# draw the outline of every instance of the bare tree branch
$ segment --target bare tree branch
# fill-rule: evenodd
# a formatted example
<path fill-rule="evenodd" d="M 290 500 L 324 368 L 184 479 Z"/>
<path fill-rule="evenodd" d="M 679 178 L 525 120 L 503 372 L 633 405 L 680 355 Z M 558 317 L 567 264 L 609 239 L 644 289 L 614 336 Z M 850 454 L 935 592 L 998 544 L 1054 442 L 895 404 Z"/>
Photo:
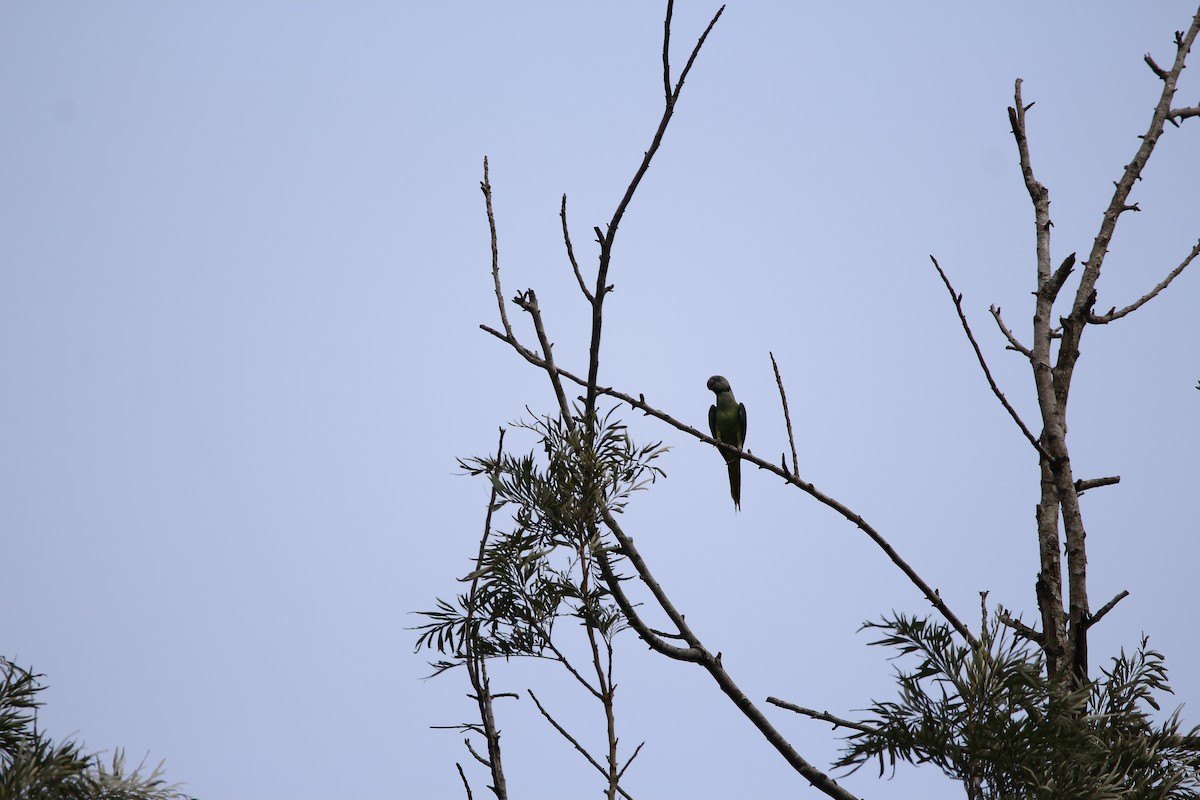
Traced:
<path fill-rule="evenodd" d="M 1144 61 L 1160 80 L 1166 81 L 1168 78 L 1168 73 L 1160 67 L 1148 52 L 1144 57 Z"/>
<path fill-rule="evenodd" d="M 1129 595 L 1129 590 L 1123 590 L 1107 603 L 1087 621 L 1086 625 L 1089 629 L 1097 623 L 1107 614 L 1122 600 Z"/>
<path fill-rule="evenodd" d="M 592 327 L 590 341 L 588 379 L 585 386 L 589 387 L 585 402 L 585 412 L 590 419 L 594 414 L 595 394 L 593 388 L 598 385 L 599 357 L 602 328 L 602 308 L 604 297 L 611 288 L 607 282 L 613 248 L 620 223 L 635 193 L 661 144 L 667 128 L 671 120 L 686 77 L 709 34 L 724 11 L 724 5 L 718 10 L 698 40 L 673 90 L 670 89 L 670 24 L 673 12 L 673 0 L 668 0 L 664 26 L 663 59 L 665 99 L 663 113 L 650 145 L 608 224 L 606 232 L 597 231 L 600 246 L 599 261 L 592 304 Z"/>
<path fill-rule="evenodd" d="M 1073 270 L 1076 259 L 1076 253 L 1072 252 L 1051 275 L 1046 284 L 1040 287 L 1039 291 L 1045 293 L 1048 299 L 1052 302 L 1056 299 L 1067 278 Z"/>
<path fill-rule="evenodd" d="M 1043 625 L 1043 650 L 1046 655 L 1048 672 L 1052 679 L 1058 674 L 1061 663 L 1077 664 L 1074 647 L 1067 635 L 1067 617 L 1062 605 L 1062 576 L 1059 531 L 1060 495 L 1064 487 L 1074 497 L 1074 488 L 1069 482 L 1069 467 L 1064 478 L 1063 469 L 1066 458 L 1064 406 L 1058 393 L 1055 371 L 1051 365 L 1051 344 L 1054 337 L 1053 306 L 1058 296 L 1047 289 L 1061 290 L 1061 285 L 1052 283 L 1050 244 L 1049 190 L 1036 179 L 1032 166 L 1026 124 L 1026 114 L 1031 105 L 1024 105 L 1021 90 L 1022 79 L 1017 78 L 1014 89 L 1014 105 L 1007 109 L 1017 147 L 1022 174 L 1034 211 L 1037 289 L 1034 293 L 1033 342 L 1029 355 L 1043 428 L 1040 438 L 1041 449 L 1052 455 L 1039 457 L 1040 493 L 1036 515 L 1041 569 L 1036 586 Z M 1076 524 L 1078 514 L 1068 524 Z"/>
<path fill-rule="evenodd" d="M 581 291 L 589 303 L 594 301 L 594 297 L 587 287 L 573 250 L 567 219 L 567 196 L 565 192 L 562 197 L 560 213 L 564 242 L 569 260 Z"/>
<path fill-rule="evenodd" d="M 864 724 L 834 716 L 826 712 L 822 712 L 807 708 L 773 697 L 767 697 L 766 702 L 802 715 L 833 724 L 834 728 L 845 727 L 867 733 L 874 733 L 877 729 Z"/>
<path fill-rule="evenodd" d="M 1106 477 L 1090 479 L 1080 479 L 1075 482 L 1076 494 L 1081 495 L 1089 489 L 1118 484 L 1120 481 L 1120 476 L 1106 476 Z"/>
<path fill-rule="evenodd" d="M 600 511 L 606 524 L 613 532 L 619 544 L 621 552 L 634 568 L 639 577 L 651 592 L 659 606 L 680 632 L 678 638 L 688 643 L 689 647 L 680 647 L 667 643 L 646 624 L 635 606 L 624 592 L 621 578 L 617 576 L 605 551 L 597 550 L 597 561 L 615 600 L 632 627 L 649 647 L 659 653 L 675 660 L 698 663 L 702 660 L 703 653 L 692 644 L 697 640 L 688 627 L 683 615 L 679 613 L 651 572 L 649 568 L 630 538 L 623 531 L 607 509 L 601 507 Z"/>
<path fill-rule="evenodd" d="M 490 766 L 489 762 L 475 750 L 469 739 L 464 738 L 464 744 L 470 753 L 477 761 L 485 766 Z"/>
<path fill-rule="evenodd" d="M 515 340 L 506 312 L 501 286 L 499 270 L 498 241 L 497 228 L 494 215 L 492 189 L 490 184 L 488 159 L 485 155 L 483 165 L 483 179 L 480 185 L 484 196 L 490 235 L 491 253 L 491 264 L 495 293 L 503 329 L 511 340 Z"/>
<path fill-rule="evenodd" d="M 798 461 L 795 441 L 786 394 L 778 366 L 773 353 L 769 353 L 775 375 L 784 413 L 787 433 L 793 461 L 792 474 L 794 475 L 798 474 Z"/>
<path fill-rule="evenodd" d="M 992 375 L 980 348 L 972 332 L 962 307 L 962 295 L 956 292 L 947 276 L 935 259 L 931 254 L 930 258 L 947 289 L 954 304 L 963 328 L 976 355 L 977 359 L 994 394 L 1031 444 L 1043 456 L 1047 455 L 1039 440 L 1033 435 L 999 388 Z"/>
<path fill-rule="evenodd" d="M 1200 106 L 1194 106 L 1183 108 L 1173 109 L 1169 110 L 1167 119 L 1178 128 L 1180 122 L 1187 118 L 1200 116 Z"/>
<path fill-rule="evenodd" d="M 460 762 L 456 762 L 456 767 L 465 789 L 467 800 L 473 800 L 473 794 L 470 785 Z"/>
<path fill-rule="evenodd" d="M 546 637 L 545 645 L 555 656 L 555 658 L 576 680 L 580 684 L 596 699 L 602 699 L 602 692 L 595 687 L 585 678 L 582 675 L 550 639 L 550 637 Z"/>
<path fill-rule="evenodd" d="M 622 777 L 626 771 L 636 758 L 644 746 L 645 742 L 643 740 L 634 750 L 634 751 L 625 764 L 620 770 L 618 774 L 618 779 Z"/>
<path fill-rule="evenodd" d="M 514 298 L 514 302 L 521 308 L 530 314 L 543 355 L 544 368 L 550 377 L 562 415 L 570 422 L 572 418 L 570 407 L 556 369 L 553 358 L 552 345 L 547 337 L 534 290 L 531 288 Z"/>
<path fill-rule="evenodd" d="M 538 710 L 556 730 L 563 737 L 598 771 L 607 778 L 608 774 L 604 767 L 564 728 L 547 712 L 532 690 L 527 690 Z M 623 789 L 617 786 L 617 792 L 622 796 L 632 800 L 631 796 Z"/>
<path fill-rule="evenodd" d="M 989 310 L 1006 339 L 1009 341 L 1008 349 L 1014 350 L 1024 355 L 1028 358 L 1032 357 L 1031 351 L 1017 340 L 1011 331 L 1004 323 L 1001 316 L 1001 309 L 993 304 Z"/>
<path fill-rule="evenodd" d="M 1104 315 L 1096 315 L 1090 312 L 1087 316 L 1087 322 L 1091 324 L 1105 324 L 1125 316 L 1136 310 L 1163 291 L 1200 253 L 1200 239 L 1179 265 L 1172 270 L 1163 280 L 1148 293 L 1129 305 L 1118 311 L 1114 308 Z"/>
<path fill-rule="evenodd" d="M 680 652 L 682 660 L 698 663 L 706 670 L 739 711 L 749 719 L 768 741 L 795 770 L 826 795 L 843 800 L 855 800 L 855 796 L 844 789 L 831 778 L 804 759 L 745 694 L 723 667 L 720 653 L 714 656 L 691 630 L 683 616 L 678 612 L 648 570 L 640 572 L 645 565 L 633 544 L 632 540 L 623 530 L 606 507 L 601 505 L 598 509 L 606 525 L 612 532 L 626 555 L 639 571 L 639 576 L 651 590 L 656 600 L 690 645 L 688 649 L 671 648 Z M 646 625 L 639 620 L 635 625 L 631 616 L 630 622 L 640 634 Z M 627 615 L 632 608 L 626 609 L 627 600 L 617 600 Z M 600 561 L 603 570 L 608 559 L 601 557 Z M 609 586 L 615 586 L 617 582 L 612 578 Z"/>
<path fill-rule="evenodd" d="M 1040 645 L 1044 643 L 1044 637 L 1041 633 L 1011 616 L 1007 610 L 1000 609 L 998 613 L 998 618 L 1000 622 L 1014 631 L 1015 633 L 1024 638 Z"/>

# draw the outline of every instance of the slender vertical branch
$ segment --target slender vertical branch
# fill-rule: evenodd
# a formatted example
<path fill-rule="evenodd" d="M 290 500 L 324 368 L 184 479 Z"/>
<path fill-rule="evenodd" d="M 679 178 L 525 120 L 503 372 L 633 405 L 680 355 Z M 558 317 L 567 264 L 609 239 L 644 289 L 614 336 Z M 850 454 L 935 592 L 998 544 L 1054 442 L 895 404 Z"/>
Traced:
<path fill-rule="evenodd" d="M 501 285 L 499 269 L 498 238 L 493 205 L 492 187 L 490 183 L 488 159 L 485 155 L 483 163 L 483 179 L 480 185 L 484 197 L 490 235 L 491 257 L 491 269 L 496 299 L 503 329 L 508 337 L 515 341 L 512 329 L 507 316 Z"/>
<path fill-rule="evenodd" d="M 1040 495 L 1036 515 L 1041 565 L 1036 587 L 1039 606 L 1042 615 L 1048 670 L 1052 677 L 1056 675 L 1062 661 L 1074 663 L 1074 646 L 1067 634 L 1067 620 L 1062 601 L 1063 592 L 1060 550 L 1059 516 L 1062 475 L 1066 453 L 1064 416 L 1061 412 L 1051 354 L 1053 338 L 1053 306 L 1062 285 L 1052 280 L 1050 247 L 1051 229 L 1049 191 L 1035 177 L 1030 154 L 1026 123 L 1026 113 L 1030 107 L 1024 104 L 1021 89 L 1022 79 L 1016 79 L 1014 93 L 1014 106 L 1007 109 L 1017 145 L 1022 175 L 1034 209 L 1037 275 L 1033 321 L 1033 342 L 1029 353 L 1043 429 L 1039 440 L 1046 453 L 1039 457 Z"/>
<path fill-rule="evenodd" d="M 787 433 L 793 461 L 792 472 L 793 475 L 799 475 L 797 452 L 790 414 L 786 394 L 779 369 L 773 353 L 769 353 L 782 403 L 785 419 Z"/>
<path fill-rule="evenodd" d="M 578 284 L 581 291 L 590 304 L 595 298 L 587 287 L 574 252 L 567 219 L 567 196 L 564 192 L 561 202 L 560 215 L 564 241 L 569 261 Z"/>
<path fill-rule="evenodd" d="M 684 69 L 672 90 L 670 79 L 670 24 L 673 11 L 673 0 L 668 0 L 663 41 L 663 61 L 665 96 L 663 113 L 650 145 L 612 216 L 605 231 L 598 235 L 600 247 L 599 262 L 592 301 L 592 326 L 589 351 L 588 388 L 585 403 L 588 418 L 594 417 L 596 394 L 594 388 L 598 385 L 599 359 L 602 329 L 602 309 L 605 295 L 613 288 L 608 285 L 608 272 L 618 229 L 625 213 L 662 142 L 664 135 L 671 120 L 686 77 L 706 39 L 724 11 L 724 5 L 717 11 L 695 45 Z"/>
<path fill-rule="evenodd" d="M 497 495 L 496 483 L 493 481 L 473 577 L 467 596 L 468 600 L 463 642 L 464 650 L 464 661 L 478 708 L 487 748 L 487 759 L 476 756 L 490 769 L 492 777 L 491 789 L 498 800 L 507 800 L 507 786 L 502 764 L 500 741 L 500 733 L 495 720 L 490 682 L 487 672 L 486 658 L 476 653 L 477 624 L 474 617 L 478 587 L 488 542 L 492 532 L 492 517 L 496 507 Z M 496 459 L 496 474 L 497 478 L 503 451 L 505 429 L 500 427 Z M 469 784 L 466 789 L 470 797 Z M 467 779 L 463 776 L 464 785 Z"/>
<path fill-rule="evenodd" d="M 615 717 L 615 686 L 612 680 L 611 647 L 606 645 L 608 657 L 607 670 L 597 640 L 598 635 L 604 635 L 597 629 L 596 610 L 592 605 L 592 552 L 589 542 L 581 539 L 576 546 L 581 571 L 580 594 L 584 609 L 583 621 L 590 650 L 591 660 L 596 675 L 597 695 L 604 709 L 606 737 L 606 769 L 604 773 L 608 782 L 606 789 L 609 800 L 614 800 L 619 781 L 618 741 Z"/>

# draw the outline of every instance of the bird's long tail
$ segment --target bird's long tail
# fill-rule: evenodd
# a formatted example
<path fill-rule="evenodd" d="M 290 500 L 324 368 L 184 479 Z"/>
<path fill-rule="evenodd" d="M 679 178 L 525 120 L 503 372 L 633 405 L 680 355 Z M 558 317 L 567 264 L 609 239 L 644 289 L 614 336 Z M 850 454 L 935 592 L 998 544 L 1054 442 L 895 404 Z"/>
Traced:
<path fill-rule="evenodd" d="M 727 466 L 731 495 L 735 505 L 735 510 L 740 510 L 741 460 L 735 457 L 727 460 Z"/>

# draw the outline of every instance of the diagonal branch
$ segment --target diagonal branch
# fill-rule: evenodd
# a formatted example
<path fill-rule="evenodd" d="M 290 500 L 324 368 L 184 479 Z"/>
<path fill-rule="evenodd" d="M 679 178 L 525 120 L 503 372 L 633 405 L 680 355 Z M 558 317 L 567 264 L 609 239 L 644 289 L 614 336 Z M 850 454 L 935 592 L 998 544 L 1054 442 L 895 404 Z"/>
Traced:
<path fill-rule="evenodd" d="M 1118 484 L 1120 481 L 1120 476 L 1104 476 L 1106 477 L 1087 479 L 1079 479 L 1075 481 L 1075 486 L 1076 494 L 1081 495 L 1089 489 Z"/>
<path fill-rule="evenodd" d="M 1129 305 L 1118 311 L 1114 308 L 1104 315 L 1096 315 L 1089 312 L 1087 316 L 1087 322 L 1091 324 L 1106 324 L 1133 312 L 1162 292 L 1170 283 L 1200 255 L 1200 239 L 1179 265 L 1172 270 L 1163 280 L 1148 293 Z"/>
<path fill-rule="evenodd" d="M 816 500 L 830 508 L 864 532 L 910 580 L 965 640 L 974 645 L 976 640 L 969 630 L 947 606 L 937 591 L 928 585 L 873 526 L 847 506 L 780 466 L 759 458 L 749 451 L 739 450 L 719 441 L 648 404 L 642 395 L 635 397 L 610 387 L 596 387 L 595 392 L 599 395 L 607 395 L 651 416 L 700 441 L 718 448 L 727 455 L 739 458 L 775 475 L 808 494 Z M 546 369 L 545 361 L 527 349 L 513 348 L 529 362 L 541 368 Z M 587 381 L 560 367 L 556 367 L 557 374 L 583 387 L 587 387 Z M 511 345 L 511 341 L 501 333 L 487 325 L 480 324 L 482 330 Z"/>
<path fill-rule="evenodd" d="M 1112 599 L 1087 620 L 1086 627 L 1090 628 L 1100 621 L 1106 615 L 1122 600 L 1129 595 L 1129 590 L 1123 590 Z"/>
<path fill-rule="evenodd" d="M 1180 76 L 1185 66 L 1186 58 L 1200 31 L 1200 10 L 1193 18 L 1187 31 L 1176 35 L 1176 54 L 1170 69 L 1164 70 L 1148 58 L 1147 62 L 1162 81 L 1162 91 L 1149 125 L 1133 158 L 1129 161 L 1115 186 L 1113 195 L 1103 215 L 1100 228 L 1086 262 L 1070 315 L 1064 322 L 1062 345 L 1059 350 L 1056 371 L 1064 406 L 1073 368 L 1079 356 L 1078 344 L 1085 323 L 1089 322 L 1096 296 L 1096 285 L 1119 218 L 1124 212 L 1135 208 L 1128 203 L 1128 198 L 1155 149 L 1157 143 L 1164 131 L 1166 121 L 1172 112 L 1171 106 Z"/>
<path fill-rule="evenodd" d="M 1002 320 L 1000 308 L 992 304 L 989 310 L 1003 334 L 1009 343 L 1008 349 L 1011 349 L 1024 355 L 1028 358 L 1032 358 L 1032 352 L 1020 342 Z"/>
<path fill-rule="evenodd" d="M 1049 457 L 1038 438 L 1033 435 L 999 388 L 992 375 L 980 348 L 972 332 L 962 307 L 962 295 L 956 292 L 947 276 L 935 259 L 931 254 L 930 258 L 947 289 L 954 304 L 963 328 L 977 357 L 978 361 L 993 392 L 1030 443 L 1044 457 Z M 999 320 L 998 312 L 994 315 Z"/>
<path fill-rule="evenodd" d="M 572 416 L 570 412 L 570 407 L 556 369 L 553 358 L 553 346 L 546 333 L 534 289 L 527 289 L 524 293 L 516 296 L 513 301 L 521 308 L 530 314 L 540 346 L 544 355 L 542 356 L 543 366 L 550 377 L 563 418 L 567 421 L 568 425 L 572 425 Z"/>
<path fill-rule="evenodd" d="M 833 724 L 834 728 L 845 727 L 867 733 L 878 733 L 877 729 L 867 725 L 838 717 L 825 712 L 818 711 L 804 707 L 773 697 L 767 697 L 766 702 L 808 717 Z"/>
<path fill-rule="evenodd" d="M 617 776 L 619 780 L 631 765 L 638 755 L 646 742 L 643 741 L 635 748 L 633 753 L 619 771 Z"/>
<path fill-rule="evenodd" d="M 1022 637 L 1040 645 L 1045 644 L 1045 639 L 1042 633 L 1015 618 L 1006 610 L 1000 609 L 998 616 L 1000 622 L 1011 629 L 1017 634 Z"/>
<path fill-rule="evenodd" d="M 656 600 L 690 646 L 687 650 L 678 648 L 684 656 L 680 659 L 700 664 L 710 675 L 739 711 L 749 719 L 765 738 L 799 774 L 828 796 L 842 800 L 856 800 L 855 796 L 844 789 L 834 780 L 804 759 L 735 682 L 723 666 L 720 652 L 713 656 L 692 631 L 683 616 L 674 607 L 641 558 L 631 538 L 625 533 L 608 508 L 601 504 L 598 509 L 606 525 L 613 534 L 625 555 L 654 595 Z M 639 618 L 635 624 L 633 616 L 628 618 L 639 634 L 645 625 Z M 601 550 L 599 562 L 604 570 L 607 566 L 607 559 Z M 618 588 L 617 580 L 609 580 L 610 586 Z M 617 599 L 623 610 L 627 612 L 624 601 Z"/>
<path fill-rule="evenodd" d="M 596 769 L 607 778 L 608 774 L 604 767 L 582 746 L 580 742 L 561 726 L 545 709 L 531 689 L 527 691 L 539 711 L 556 730 L 562 736 Z M 629 794 L 620 787 L 616 787 L 618 792 L 624 797 L 632 800 Z"/>

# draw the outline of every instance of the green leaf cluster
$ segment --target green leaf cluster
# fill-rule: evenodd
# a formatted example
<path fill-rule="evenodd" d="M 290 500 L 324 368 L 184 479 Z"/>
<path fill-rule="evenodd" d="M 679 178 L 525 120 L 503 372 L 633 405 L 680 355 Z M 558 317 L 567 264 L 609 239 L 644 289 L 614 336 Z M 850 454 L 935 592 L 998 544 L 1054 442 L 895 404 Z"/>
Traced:
<path fill-rule="evenodd" d="M 0 800 L 185 800 L 186 796 L 162 779 L 162 763 L 147 775 L 141 774 L 141 765 L 130 772 L 125 767 L 123 751 L 117 750 L 107 766 L 97 754 L 86 753 L 81 745 L 73 741 L 54 743 L 37 728 L 37 709 L 42 705 L 35 697 L 45 687 L 38 681 L 41 677 L 0 656 Z"/>
<path fill-rule="evenodd" d="M 509 509 L 512 525 L 507 531 L 487 531 L 476 570 L 462 580 L 471 582 L 471 588 L 451 601 L 439 598 L 433 610 L 420 612 L 429 622 L 418 627 L 417 649 L 429 648 L 452 658 L 434 662 L 435 675 L 464 663 L 467 645 L 484 658 L 516 656 L 562 658 L 552 641 L 556 622 L 569 617 L 595 629 L 608 641 L 625 626 L 624 616 L 612 601 L 594 555 L 602 548 L 614 562 L 620 558 L 617 549 L 604 533 L 600 508 L 621 514 L 633 494 L 666 474 L 653 462 L 666 452 L 660 441 L 643 447 L 634 443 L 612 409 L 593 425 L 580 411 L 571 417 L 546 417 L 516 426 L 536 435 L 539 447 L 526 454 L 466 459 L 459 462 L 468 475 L 488 477 L 495 493 L 491 513 Z"/>
<path fill-rule="evenodd" d="M 1195 730 L 1182 736 L 1178 710 L 1159 722 L 1150 713 L 1160 709 L 1154 694 L 1171 691 L 1162 654 L 1149 648 L 1145 636 L 1131 656 L 1122 650 L 1098 679 L 1074 688 L 1047 679 L 1040 649 L 1016 637 L 994 619 L 974 646 L 962 642 L 945 623 L 895 614 L 863 627 L 884 634 L 871 644 L 899 650 L 897 658 L 916 664 L 897 669 L 898 699 L 872 703 L 863 729 L 847 737 L 848 743 L 837 765 L 855 770 L 876 759 L 882 775 L 886 762 L 933 763 L 948 776 L 964 783 L 968 797 L 983 800 L 1108 800 L 1112 799 L 1171 800 L 1200 797 L 1200 745 Z"/>

